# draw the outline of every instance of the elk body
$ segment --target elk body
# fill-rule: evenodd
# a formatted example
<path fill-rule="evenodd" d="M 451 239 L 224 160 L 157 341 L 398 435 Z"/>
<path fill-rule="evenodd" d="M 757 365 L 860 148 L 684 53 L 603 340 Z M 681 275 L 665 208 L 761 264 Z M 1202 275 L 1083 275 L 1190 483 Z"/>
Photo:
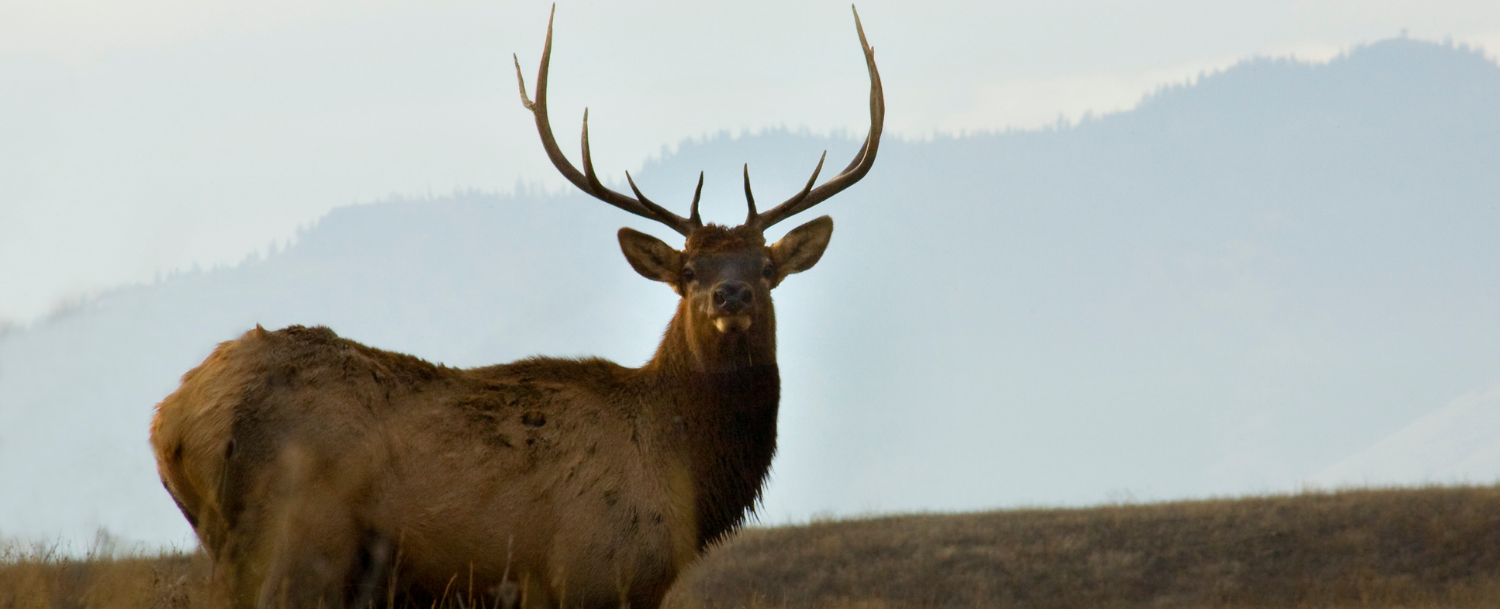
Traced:
<path fill-rule="evenodd" d="M 625 258 L 640 275 L 667 284 L 682 297 L 654 356 L 638 369 L 599 359 L 534 358 L 476 369 L 449 368 L 342 339 L 326 328 L 255 329 L 218 347 L 157 409 L 150 433 L 162 480 L 199 537 L 237 606 L 364 606 L 401 597 L 423 608 L 446 597 L 529 607 L 586 606 L 657 607 L 679 573 L 713 542 L 736 529 L 758 497 L 775 449 L 779 384 L 771 291 L 789 275 L 813 267 L 829 242 L 833 221 L 821 216 L 767 246 L 764 229 L 841 191 L 865 175 L 876 157 L 885 107 L 872 52 L 859 29 L 871 82 L 871 130 L 857 157 L 842 173 L 814 189 L 822 162 L 801 192 L 763 214 L 756 211 L 746 171 L 747 221 L 736 228 L 701 223 L 696 193 L 687 219 L 647 200 L 631 182 L 634 198 L 603 187 L 591 166 L 585 113 L 581 172 L 564 157 L 553 138 L 545 105 L 551 38 L 550 20 L 533 103 L 521 83 L 522 101 L 533 113 L 547 154 L 570 182 L 605 202 L 669 226 L 687 238 L 682 251 L 627 227 L 618 232 Z"/>

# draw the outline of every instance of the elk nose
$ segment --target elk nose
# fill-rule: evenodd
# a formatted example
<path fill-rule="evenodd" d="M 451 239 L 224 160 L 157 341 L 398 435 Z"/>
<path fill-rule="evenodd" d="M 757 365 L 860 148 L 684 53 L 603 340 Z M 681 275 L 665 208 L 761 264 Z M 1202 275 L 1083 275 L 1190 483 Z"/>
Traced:
<path fill-rule="evenodd" d="M 749 284 L 742 282 L 726 282 L 716 287 L 713 292 L 713 299 L 715 307 L 728 314 L 736 314 L 751 305 L 753 301 L 753 292 Z"/>

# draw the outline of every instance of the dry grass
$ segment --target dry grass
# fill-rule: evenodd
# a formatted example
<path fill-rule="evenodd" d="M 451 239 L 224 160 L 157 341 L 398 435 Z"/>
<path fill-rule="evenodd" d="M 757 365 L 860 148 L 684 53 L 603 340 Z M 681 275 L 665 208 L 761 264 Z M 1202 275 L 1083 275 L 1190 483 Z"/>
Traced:
<path fill-rule="evenodd" d="M 1393 608 L 1500 607 L 1500 486 L 1317 493 L 1278 497 L 948 515 L 914 515 L 746 531 L 711 553 L 682 578 L 667 602 L 673 609 L 764 608 L 884 609 L 901 607 L 1130 608 L 1268 608 L 1272 607 Z M 0 552 L 0 608 L 212 607 L 209 564 L 199 555 L 74 559 L 15 549 Z"/>
<path fill-rule="evenodd" d="M 1500 487 L 1314 493 L 1290 496 L 1071 509 L 1027 510 L 951 515 L 915 515 L 747 531 L 711 554 L 673 590 L 675 607 L 1014 607 L 1019 608 L 1258 607 L 1500 607 Z"/>
<path fill-rule="evenodd" d="M 211 566 L 202 555 L 167 554 L 114 557 L 95 553 L 82 558 L 62 556 L 47 548 L 19 548 L 11 546 L 0 549 L 0 609 L 137 609 L 146 608 L 179 609 L 215 606 L 209 583 Z"/>

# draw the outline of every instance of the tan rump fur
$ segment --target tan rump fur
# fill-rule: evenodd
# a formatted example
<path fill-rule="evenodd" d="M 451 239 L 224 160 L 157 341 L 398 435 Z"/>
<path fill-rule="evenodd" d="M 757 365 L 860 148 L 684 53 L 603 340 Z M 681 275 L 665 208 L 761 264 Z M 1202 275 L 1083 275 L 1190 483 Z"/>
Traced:
<path fill-rule="evenodd" d="M 236 401 L 245 387 L 256 380 L 243 359 L 236 357 L 244 342 L 266 337 L 266 330 L 258 326 L 237 340 L 221 343 L 204 362 L 184 375 L 181 386 L 158 405 L 151 424 L 150 440 L 163 483 L 205 544 L 204 548 L 212 554 L 225 531 L 201 528 L 204 522 L 222 526 L 223 519 L 215 502 Z"/>

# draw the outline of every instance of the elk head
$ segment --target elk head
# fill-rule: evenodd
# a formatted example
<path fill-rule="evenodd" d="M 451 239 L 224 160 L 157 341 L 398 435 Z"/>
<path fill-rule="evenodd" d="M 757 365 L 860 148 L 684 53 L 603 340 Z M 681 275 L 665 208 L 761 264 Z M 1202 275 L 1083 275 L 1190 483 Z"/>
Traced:
<path fill-rule="evenodd" d="M 517 57 L 515 61 L 522 104 L 533 113 L 547 155 L 566 179 L 585 192 L 620 209 L 662 223 L 686 237 L 686 246 L 680 251 L 656 238 L 629 228 L 620 229 L 618 239 L 627 261 L 641 276 L 668 284 L 682 299 L 667 337 L 680 332 L 697 368 L 720 369 L 775 362 L 775 325 L 770 291 L 791 274 L 807 270 L 820 259 L 830 239 L 833 226 L 832 219 L 825 215 L 795 228 L 774 244 L 766 245 L 766 229 L 829 198 L 863 178 L 875 162 L 884 118 L 883 91 L 874 58 L 855 10 L 854 16 L 871 83 L 870 98 L 871 125 L 865 141 L 851 163 L 838 175 L 814 187 L 826 159 L 826 150 L 802 190 L 768 211 L 757 212 L 746 165 L 743 179 L 749 212 L 744 223 L 734 228 L 702 223 L 698 208 L 703 182 L 702 172 L 686 219 L 649 200 L 625 173 L 634 197 L 607 188 L 599 181 L 593 168 L 588 137 L 588 117 L 585 109 L 581 139 L 583 171 L 579 171 L 562 153 L 552 133 L 546 107 L 547 84 L 552 38 L 552 17 L 549 24 L 533 102 L 528 96 Z"/>

